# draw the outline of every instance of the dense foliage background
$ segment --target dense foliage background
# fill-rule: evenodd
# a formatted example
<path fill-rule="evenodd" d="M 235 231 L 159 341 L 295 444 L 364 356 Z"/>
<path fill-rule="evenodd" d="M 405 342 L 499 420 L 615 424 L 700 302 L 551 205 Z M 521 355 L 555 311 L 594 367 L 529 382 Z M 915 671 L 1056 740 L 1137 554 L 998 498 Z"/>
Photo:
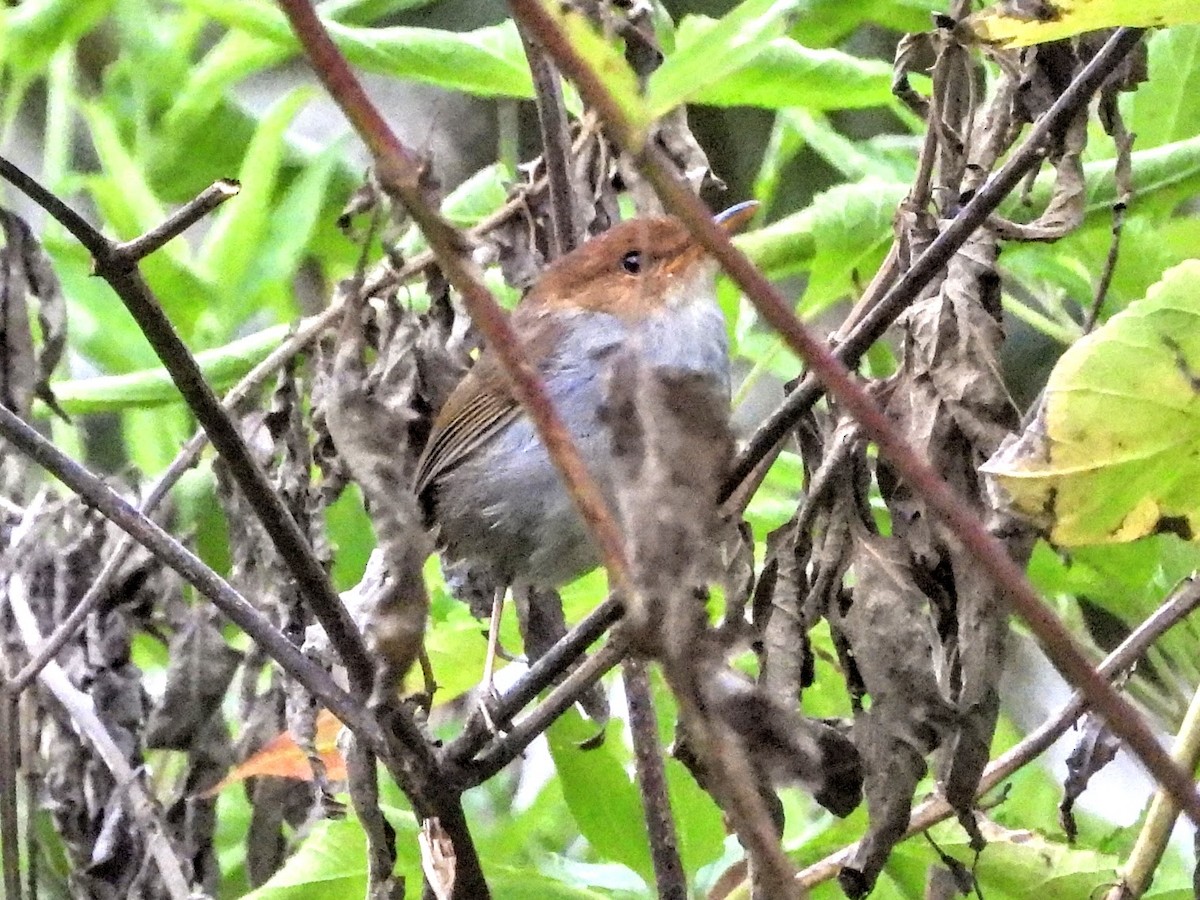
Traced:
<path fill-rule="evenodd" d="M 387 227 L 372 237 L 362 216 L 342 230 L 338 217 L 362 181 L 368 158 L 304 66 L 284 16 L 266 0 L 30 0 L 0 11 L 0 149 L 114 239 L 134 239 L 218 178 L 237 178 L 241 194 L 141 264 L 147 282 L 218 392 L 232 387 L 306 316 L 318 315 L 361 257 L 412 257 L 425 247 L 414 228 Z M 704 77 L 665 88 L 667 108 L 686 100 L 691 128 L 724 190 L 706 178 L 701 193 L 715 209 L 752 196 L 763 208 L 739 245 L 785 290 L 802 318 L 830 332 L 876 272 L 892 243 L 895 212 L 916 176 L 926 124 L 893 95 L 893 52 L 902 33 L 924 31 L 947 5 L 923 0 L 823 0 L 794 4 L 655 3 L 655 24 L 665 56 L 692 54 Z M 320 13 L 402 138 L 428 155 L 453 223 L 472 228 L 499 210 L 540 148 L 528 64 L 504 4 L 460 0 L 328 0 Z M 495 897 L 632 897 L 652 894 L 654 879 L 618 690 L 598 748 L 594 724 L 572 709 L 520 760 L 462 798 Z M 6 381 L 6 406 L 24 397 L 33 420 L 56 444 L 134 497 L 165 470 L 197 426 L 142 334 L 76 240 L 8 186 L 0 205 L 28 221 L 61 283 L 62 318 L 33 325 L 38 353 L 65 336 L 65 351 L 50 383 L 57 416 L 30 379 Z M 1128 797 L 1121 826 L 1084 813 L 1070 844 L 1058 816 L 1063 771 L 1024 766 L 986 804 L 988 847 L 976 858 L 953 821 L 895 847 L 872 897 L 924 897 L 930 867 L 961 859 L 967 887 L 986 897 L 1091 897 L 1114 880 L 1140 829 Z M 1130 198 L 1099 322 L 1137 302 L 1200 247 L 1195 199 L 1200 173 L 1200 26 L 1181 25 L 1146 35 L 1148 80 L 1118 101 L 1132 143 Z M 230 751 L 199 764 L 177 737 L 142 746 L 141 726 L 157 711 L 198 600 L 146 563 L 128 564 L 106 609 L 125 608 L 120 690 L 138 692 L 140 707 L 127 722 L 151 791 L 171 822 L 197 813 L 196 798 L 283 728 L 289 693 L 262 658 L 229 667 L 216 696 L 170 699 L 197 707 L 221 702 Z M 190 849 L 219 866 L 203 873 L 220 897 L 360 897 L 369 864 L 362 826 L 338 799 L 312 803 L 312 784 L 258 777 L 252 790 L 236 777 L 216 794 L 211 847 Z M 1059 240 L 1007 244 L 998 263 L 1007 337 L 999 363 L 1016 412 L 1031 407 L 1061 351 L 1081 339 L 1113 245 L 1116 147 L 1093 115 L 1084 156 L 1083 220 Z M 1097 658 L 1153 612 L 1200 560 L 1183 527 L 1125 542 L 1042 540 L 1031 551 L 1029 578 Z M 164 522 L 210 566 L 244 588 L 272 592 L 274 575 L 253 570 L 254 535 L 209 452 L 172 490 Z M 445 740 L 457 734 L 484 659 L 484 626 L 446 592 L 435 560 L 425 567 L 431 598 L 426 649 L 438 687 L 428 726 Z M 739 376 L 733 421 L 743 438 L 776 406 L 801 366 L 729 283 L 720 288 Z M 686 877 L 695 896 L 749 895 L 720 877 L 743 855 L 715 804 L 678 760 L 664 763 Z M 1126 687 L 1162 731 L 1177 732 L 1199 677 L 1193 623 L 1165 633 Z M 353 485 L 316 510 L 309 530 L 341 591 L 358 583 L 376 540 Z M 782 791 L 785 850 L 801 869 L 862 837 L 866 808 L 838 820 L 791 787 Z M 806 480 L 799 454 L 785 449 L 745 511 L 762 563 L 766 537 L 793 517 Z M 22 799 L 32 838 L 20 850 L 44 897 L 80 891 L 50 810 Z M 1179 483 L 1161 515 L 1194 519 L 1195 400 L 1184 395 L 1178 453 L 1146 459 L 1152 483 Z M 801 701 L 808 716 L 850 717 L 851 698 L 827 624 L 812 632 L 814 676 Z M 992 756 L 1010 748 L 1048 709 L 1053 675 L 1039 670 L 1006 693 Z M 69 510 L 54 536 L 81 591 L 112 546 L 81 509 Z M 45 480 L 0 442 L 5 548 Z M 397 832 L 398 865 L 414 895 L 421 880 L 416 817 L 385 776 L 381 805 Z M 1192 897 L 1191 859 L 1170 848 L 1149 897 Z M 308 402 L 279 399 L 295 387 L 286 379 L 260 392 L 257 440 L 273 429 L 272 408 L 307 416 Z M 604 599 L 604 574 L 595 572 L 563 592 L 568 623 Z M 1053 190 L 1046 174 L 1003 208 L 1015 218 L 1043 208 Z M 663 745 L 673 741 L 675 702 L 657 674 L 652 678 Z M 1173 274 L 1172 295 L 1194 316 L 1200 273 L 1189 267 Z M 883 341 L 871 351 L 862 371 L 881 378 L 896 370 L 898 346 Z M 1130 407 L 1143 412 L 1176 359 L 1156 360 Z M 399 290 L 402 303 L 424 311 L 436 282 L 417 279 Z M 27 660 L 10 619 L 5 619 L 6 679 Z M 206 613 L 237 653 L 255 658 L 246 638 Z M 1126 521 L 1119 497 L 1100 495 L 1098 515 Z M 1018 627 L 1012 654 L 1027 661 L 1038 655 Z M 3 349 L 13 370 L 23 365 L 9 324 Z M 53 738 L 43 736 L 42 759 L 34 768 L 55 770 Z M 1134 430 L 1153 437 L 1168 426 L 1151 413 Z M 95 848 L 93 891 L 113 860 Z M 493 268 L 490 283 L 509 304 L 517 295 Z M 988 61 L 975 88 L 985 94 L 1000 72 Z M 506 648 L 521 648 L 515 617 L 501 631 Z M 69 646 L 96 665 L 94 635 Z M 1181 336 L 1187 371 L 1200 371 L 1200 357 Z M 1122 372 L 1146 362 L 1138 353 L 1110 364 Z M 158 589 L 174 598 L 157 610 L 144 600 Z M 872 508 L 886 532 L 888 512 L 875 491 Z M 738 16 L 712 38 L 710 17 Z M 259 771 L 278 777 L 293 764 L 277 760 Z M 310 387 L 312 357 L 300 369 L 301 395 Z M 838 896 L 831 881 L 813 896 Z M 336 766 L 328 736 L 317 741 Z"/>

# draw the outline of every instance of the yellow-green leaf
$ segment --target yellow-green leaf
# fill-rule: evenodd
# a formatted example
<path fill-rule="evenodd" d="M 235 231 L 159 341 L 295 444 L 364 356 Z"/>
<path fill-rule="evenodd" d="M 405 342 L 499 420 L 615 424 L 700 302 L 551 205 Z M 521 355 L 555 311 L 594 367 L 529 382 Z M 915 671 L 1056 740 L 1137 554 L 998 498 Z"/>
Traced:
<path fill-rule="evenodd" d="M 636 75 L 615 44 L 597 31 L 586 17 L 569 9 L 559 9 L 553 4 L 546 8 L 567 34 L 573 48 L 602 82 L 623 112 L 633 149 L 644 143 L 653 119 L 644 98 Z"/>
<path fill-rule="evenodd" d="M 1043 527 L 1054 543 L 1065 546 L 1129 541 L 1165 530 L 1191 538 L 1200 537 L 1200 260 L 1190 260 L 1170 270 L 1139 300 L 1069 348 L 1052 371 L 1036 421 L 1015 441 L 1002 448 L 982 469 L 1005 506 Z"/>
<path fill-rule="evenodd" d="M 966 18 L 964 22 L 966 33 L 972 35 L 979 41 L 1009 47 L 1027 46 L 1066 38 L 1089 31 L 1119 26 L 1146 27 L 1170 26 L 1200 22 L 1200 6 L 1193 0 L 1041 0 L 1038 4 L 1005 0 Z"/>

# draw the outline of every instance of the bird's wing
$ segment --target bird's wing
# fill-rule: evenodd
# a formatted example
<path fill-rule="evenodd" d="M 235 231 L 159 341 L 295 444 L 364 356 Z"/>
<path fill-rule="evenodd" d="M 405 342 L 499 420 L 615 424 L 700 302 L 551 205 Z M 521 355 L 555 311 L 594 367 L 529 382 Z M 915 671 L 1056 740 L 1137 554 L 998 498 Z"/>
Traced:
<path fill-rule="evenodd" d="M 523 413 L 497 357 L 487 350 L 451 394 L 436 418 L 430 435 L 416 469 L 414 489 L 419 497 L 444 473 L 455 467 L 498 432 Z M 523 303 L 514 311 L 512 323 L 521 337 L 527 360 L 544 375 L 552 357 L 561 331 L 561 323 L 553 316 L 545 315 L 537 303 Z"/>
<path fill-rule="evenodd" d="M 439 413 L 416 469 L 414 489 L 419 497 L 445 472 L 453 468 L 520 414 L 521 409 L 494 357 L 485 353 L 454 390 Z"/>

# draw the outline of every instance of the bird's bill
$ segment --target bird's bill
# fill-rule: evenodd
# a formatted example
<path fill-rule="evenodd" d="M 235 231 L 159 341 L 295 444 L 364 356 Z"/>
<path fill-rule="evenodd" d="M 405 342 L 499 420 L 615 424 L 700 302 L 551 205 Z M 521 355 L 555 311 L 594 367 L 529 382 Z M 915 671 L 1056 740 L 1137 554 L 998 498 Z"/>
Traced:
<path fill-rule="evenodd" d="M 723 226 L 728 233 L 735 233 L 741 230 L 754 216 L 760 205 L 757 200 L 749 200 L 734 205 L 719 213 L 714 216 L 714 221 Z"/>

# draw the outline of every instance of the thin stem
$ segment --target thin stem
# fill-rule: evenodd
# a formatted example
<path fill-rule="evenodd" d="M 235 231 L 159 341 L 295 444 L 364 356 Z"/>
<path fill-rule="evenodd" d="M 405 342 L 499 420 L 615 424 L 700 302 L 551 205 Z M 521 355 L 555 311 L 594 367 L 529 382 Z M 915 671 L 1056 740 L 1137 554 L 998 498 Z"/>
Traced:
<path fill-rule="evenodd" d="M 530 38 L 526 31 L 518 27 L 535 87 L 535 93 L 549 193 L 551 258 L 555 258 L 571 251 L 578 245 L 578 236 L 575 227 L 574 194 L 571 175 L 571 144 L 567 117 L 559 74 L 536 41 Z"/>
<path fill-rule="evenodd" d="M 22 889 L 20 875 L 21 869 L 19 852 L 20 844 L 17 795 L 17 773 L 19 769 L 19 741 L 20 727 L 18 709 L 19 695 L 0 689 L 0 863 L 3 867 L 4 896 L 16 900 L 22 900 Z"/>
<path fill-rule="evenodd" d="M 645 661 L 631 656 L 622 665 L 622 677 L 628 704 L 630 729 L 633 743 L 636 779 L 640 792 L 647 827 L 658 896 L 667 900 L 687 900 L 687 881 L 679 854 L 676 830 L 668 795 L 664 763 L 649 678 Z"/>
<path fill-rule="evenodd" d="M 215 182 L 156 227 L 136 238 L 116 245 L 112 249 L 109 260 L 119 268 L 126 268 L 133 265 L 179 235 L 226 201 L 237 195 L 240 190 L 240 184 L 234 180 L 222 179 Z"/>
<path fill-rule="evenodd" d="M 1105 900 L 1135 900 L 1145 893 L 1162 858 L 1179 812 L 1178 807 L 1167 793 L 1160 789 L 1153 797 L 1147 816 L 1124 868 L 1120 882 L 1111 889 Z M 1172 752 L 1173 759 L 1187 771 L 1194 772 L 1200 760 L 1200 689 L 1193 695 Z"/>
<path fill-rule="evenodd" d="M 492 713 L 498 721 L 509 721 L 526 705 L 558 680 L 592 643 L 599 639 L 622 616 L 622 608 L 615 598 L 609 597 L 592 611 L 534 663 L 492 707 Z M 452 764 L 464 765 L 489 743 L 489 734 L 481 712 L 477 710 L 468 720 L 461 734 L 444 749 L 441 757 Z"/>
<path fill-rule="evenodd" d="M 620 662 L 628 648 L 628 643 L 615 637 L 561 681 L 541 703 L 462 769 L 467 786 L 476 786 L 486 781 L 523 753 L 526 748 L 605 674 Z"/>

